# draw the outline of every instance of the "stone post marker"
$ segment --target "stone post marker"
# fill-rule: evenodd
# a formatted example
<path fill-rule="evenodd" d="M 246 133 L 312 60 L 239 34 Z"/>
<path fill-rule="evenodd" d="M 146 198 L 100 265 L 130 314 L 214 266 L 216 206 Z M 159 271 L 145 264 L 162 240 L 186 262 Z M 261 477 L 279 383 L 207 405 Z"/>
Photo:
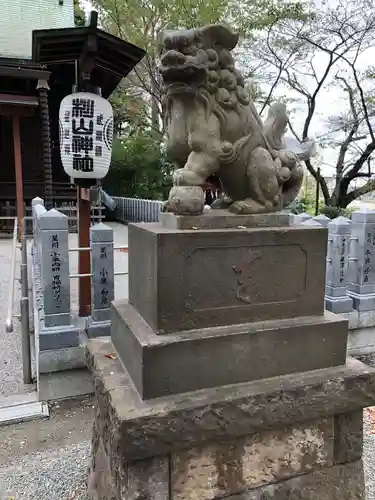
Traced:
<path fill-rule="evenodd" d="M 41 244 L 41 266 L 43 287 L 44 305 L 44 319 L 45 327 L 52 327 L 66 325 L 70 324 L 70 290 L 69 267 L 68 226 L 68 218 L 63 214 L 54 209 L 52 209 L 39 216 L 39 236 Z"/>
<path fill-rule="evenodd" d="M 92 280 L 92 314 L 88 324 L 87 330 L 90 337 L 107 335 L 110 335 L 110 324 L 111 304 L 114 299 L 114 258 L 113 229 L 102 223 L 94 225 L 90 230 L 91 242 L 91 258 Z"/>
<path fill-rule="evenodd" d="M 309 214 L 305 212 L 304 213 L 296 214 L 293 215 L 293 224 L 300 224 L 308 220 L 312 219 L 312 216 Z"/>
<path fill-rule="evenodd" d="M 32 200 L 32 225 L 34 240 L 34 244 L 35 242 L 35 235 L 37 218 L 38 214 L 38 209 L 35 207 L 39 206 L 44 208 L 44 200 L 39 197 L 37 197 Z"/>
<path fill-rule="evenodd" d="M 317 221 L 312 218 L 308 219 L 307 219 L 302 222 L 301 225 L 307 227 L 324 227 L 321 223 Z"/>
<path fill-rule="evenodd" d="M 33 252 L 35 255 L 38 265 L 40 265 L 41 251 L 41 241 L 39 237 L 39 217 L 47 211 L 44 205 L 44 201 L 39 198 L 35 198 L 36 202 L 32 207 L 33 225 Z"/>
<path fill-rule="evenodd" d="M 347 294 L 346 290 L 348 282 L 348 270 L 349 248 L 351 232 L 351 221 L 344 217 L 338 217 L 328 224 L 328 237 L 326 273 L 325 301 L 326 309 L 335 313 L 344 313 L 353 310 L 353 301 Z"/>
<path fill-rule="evenodd" d="M 320 215 L 313 217 L 313 220 L 320 223 L 322 226 L 327 227 L 328 225 L 331 221 L 331 219 L 323 214 L 320 214 Z"/>
<path fill-rule="evenodd" d="M 352 218 L 351 235 L 349 276 L 348 293 L 353 299 L 353 307 L 359 311 L 366 311 L 375 309 L 375 211 L 365 208 L 353 213 Z"/>
<path fill-rule="evenodd" d="M 44 351 L 77 346 L 79 342 L 79 328 L 73 324 L 70 307 L 69 246 L 68 218 L 57 210 L 53 209 L 43 212 L 37 219 L 36 230 L 36 237 L 38 252 L 38 258 L 40 262 L 40 275 L 36 278 L 41 281 L 38 301 L 41 305 L 41 326 L 39 330 L 39 351 Z M 34 207 L 38 211 L 40 204 Z"/>

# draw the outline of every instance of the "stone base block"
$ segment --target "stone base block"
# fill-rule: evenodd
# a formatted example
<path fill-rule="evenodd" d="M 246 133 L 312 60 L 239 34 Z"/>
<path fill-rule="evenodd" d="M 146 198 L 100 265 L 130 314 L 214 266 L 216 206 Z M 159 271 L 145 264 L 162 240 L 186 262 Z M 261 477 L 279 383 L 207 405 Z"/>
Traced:
<path fill-rule="evenodd" d="M 361 328 L 349 331 L 348 340 L 348 351 L 349 355 L 354 356 L 363 355 L 373 353 L 375 353 L 375 328 Z"/>
<path fill-rule="evenodd" d="M 195 330 L 164 335 L 156 335 L 150 327 L 127 301 L 113 302 L 111 339 L 120 359 L 127 369 L 142 398 L 147 399 L 165 395 L 243 382 L 292 373 L 301 372 L 346 364 L 347 320 L 327 312 L 323 316 L 292 319 Z"/>
<path fill-rule="evenodd" d="M 63 326 L 49 327 L 44 327 L 40 329 L 39 334 L 39 347 L 40 351 L 51 350 L 56 350 L 71 347 L 75 347 L 79 346 L 79 338 L 82 328 L 78 326 L 74 325 L 67 325 Z"/>
<path fill-rule="evenodd" d="M 111 320 L 101 321 L 95 321 L 92 317 L 88 317 L 86 323 L 86 330 L 88 338 L 94 338 L 104 336 L 110 336 L 111 332 Z"/>
<path fill-rule="evenodd" d="M 327 230 L 321 226 L 313 227 L 246 227 L 241 225 L 232 229 L 170 229 L 162 227 L 161 223 L 129 224 L 129 301 L 154 331 L 158 334 L 228 325 L 323 314 L 324 303 L 325 266 L 327 242 Z M 170 220 L 167 215 L 165 220 L 179 221 L 173 214 Z M 274 217 L 285 217 L 279 213 Z"/>
<path fill-rule="evenodd" d="M 85 361 L 84 346 L 80 346 L 76 347 L 71 347 L 60 349 L 39 351 L 39 373 L 43 374 L 67 370 L 73 370 L 80 369 L 85 367 Z"/>
<path fill-rule="evenodd" d="M 365 500 L 365 494 L 363 470 L 363 465 L 361 461 L 359 462 L 336 466 L 309 474 L 295 477 L 281 483 L 271 484 L 242 494 L 229 496 L 226 500 L 319 500 Z"/>
<path fill-rule="evenodd" d="M 164 454 L 177 447 L 181 449 L 191 448 L 229 436 L 232 438 L 290 425 L 297 422 L 301 423 L 357 411 L 375 404 L 375 369 L 349 357 L 346 366 L 336 367 L 235 385 L 205 389 L 187 394 L 172 395 L 150 401 L 142 401 L 129 376 L 118 360 L 109 359 L 104 355 L 114 352 L 113 343 L 103 338 L 88 340 L 86 352 L 87 365 L 92 374 L 101 414 L 101 426 L 105 425 L 108 436 L 113 436 L 117 446 L 126 453 L 129 461 Z"/>
<path fill-rule="evenodd" d="M 375 403 L 375 370 L 351 358 L 345 366 L 268 379 L 256 382 L 203 390 L 181 395 L 172 395 L 146 402 L 142 401 L 119 361 L 105 357 L 105 353 L 114 352 L 112 343 L 103 339 L 89 340 L 87 347 L 87 363 L 93 375 L 97 403 L 93 439 L 93 451 L 89 482 L 91 498 L 119 500 L 141 498 L 152 500 L 214 500 L 224 498 L 235 500 L 364 500 L 364 488 L 361 458 L 362 450 L 362 408 Z"/>
<path fill-rule="evenodd" d="M 349 330 L 362 329 L 368 328 L 375 327 L 375 310 L 363 311 L 352 310 L 349 314 L 346 313 L 341 315 L 349 320 Z"/>
<path fill-rule="evenodd" d="M 374 310 L 375 308 L 375 294 L 358 294 L 354 292 L 350 291 L 348 291 L 348 295 L 352 298 L 353 302 L 353 308 L 359 311 L 367 311 Z"/>
<path fill-rule="evenodd" d="M 121 488 L 125 496 L 118 492 L 111 472 L 109 459 L 100 440 L 89 472 L 88 491 L 90 500 L 116 500 L 146 498 L 150 500 L 213 500 L 223 498 L 227 500 L 262 500 L 266 499 L 279 500 L 365 500 L 365 493 L 363 467 L 362 461 L 338 465 L 304 474 L 295 476 L 285 480 L 250 489 L 224 497 L 219 492 L 219 496 L 209 496 L 212 489 L 210 470 L 206 470 L 204 465 L 197 470 L 197 464 L 194 464 L 194 475 L 190 476 L 194 485 L 186 485 L 195 489 L 182 492 L 173 490 L 169 492 L 168 467 L 163 468 L 157 459 L 153 461 L 148 460 L 143 464 L 137 463 L 128 465 L 129 469 L 135 469 L 138 474 L 131 478 L 127 485 Z M 182 482 L 184 478 L 180 478 L 177 485 Z M 152 465 L 156 466 L 157 470 L 153 470 Z M 206 473 L 206 477 L 202 477 L 202 473 Z"/>
<path fill-rule="evenodd" d="M 353 300 L 349 296 L 345 295 L 346 296 L 337 297 L 325 296 L 325 308 L 329 311 L 336 314 L 345 313 L 349 312 L 353 310 Z"/>

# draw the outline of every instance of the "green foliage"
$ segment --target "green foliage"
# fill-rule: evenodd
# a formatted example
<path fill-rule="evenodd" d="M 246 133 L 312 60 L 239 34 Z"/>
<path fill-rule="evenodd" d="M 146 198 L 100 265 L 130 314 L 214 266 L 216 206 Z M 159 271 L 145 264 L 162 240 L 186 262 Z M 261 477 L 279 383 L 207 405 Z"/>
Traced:
<path fill-rule="evenodd" d="M 85 14 L 83 10 L 80 5 L 79 0 L 74 0 L 74 18 L 75 26 L 79 26 L 80 27 L 85 26 L 86 23 L 86 19 Z"/>
<path fill-rule="evenodd" d="M 114 132 L 119 135 L 120 135 L 126 130 L 128 134 L 132 133 L 137 131 L 139 127 L 144 127 L 145 124 L 148 124 L 148 111 L 147 104 L 143 99 L 132 94 L 131 89 L 126 88 L 122 82 L 111 95 L 109 99 L 113 109 L 114 117 Z"/>
<path fill-rule="evenodd" d="M 312 215 L 315 215 L 315 202 L 313 198 L 307 197 L 301 197 L 301 198 L 294 201 L 289 207 L 292 213 L 296 214 L 303 213 L 308 213 Z"/>
<path fill-rule="evenodd" d="M 291 0 L 283 0 L 276 5 L 272 0 L 211 0 L 207 3 L 207 0 L 92 0 L 93 5 L 100 11 L 103 23 L 108 30 L 147 50 L 148 56 L 157 55 L 159 36 L 162 31 L 167 29 L 192 28 L 218 23 L 227 24 L 244 35 L 248 35 L 253 29 L 261 29 L 281 19 L 300 19 L 305 17 L 307 5 L 305 1 Z"/>
<path fill-rule="evenodd" d="M 324 206 L 320 209 L 320 213 L 325 215 L 331 219 L 338 218 L 336 217 L 342 216 L 350 218 L 352 213 L 352 210 L 348 209 L 344 209 L 336 206 Z"/>
<path fill-rule="evenodd" d="M 171 186 L 171 167 L 166 159 L 165 153 L 159 141 L 156 141 L 148 131 L 138 131 L 140 132 L 123 139 L 116 139 L 113 144 L 112 159 L 110 170 L 104 181 L 104 188 L 110 195 L 117 196 L 162 200 L 166 199 L 167 194 Z"/>
<path fill-rule="evenodd" d="M 308 213 L 313 216 L 315 215 L 315 201 L 311 198 L 302 198 L 295 201 L 288 207 L 293 214 Z M 325 205 L 320 201 L 318 210 L 320 214 L 323 214 L 332 219 L 342 216 L 349 218 L 351 217 L 353 210 L 349 209 L 345 209 L 335 206 L 329 206 Z"/>
<path fill-rule="evenodd" d="M 307 3 L 302 1 L 294 0 L 286 0 L 276 3 L 265 0 L 246 0 L 244 1 L 228 2 L 230 10 L 231 16 L 233 20 L 231 24 L 245 37 L 251 36 L 253 31 L 257 30 L 261 30 L 279 21 L 287 19 L 292 20 L 303 20 L 311 17 L 307 10 Z"/>

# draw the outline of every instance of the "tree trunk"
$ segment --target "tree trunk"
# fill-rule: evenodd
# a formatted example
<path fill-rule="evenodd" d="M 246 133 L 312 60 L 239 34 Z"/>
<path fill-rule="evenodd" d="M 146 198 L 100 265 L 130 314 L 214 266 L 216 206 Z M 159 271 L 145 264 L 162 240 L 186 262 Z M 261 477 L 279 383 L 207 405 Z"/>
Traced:
<path fill-rule="evenodd" d="M 159 105 L 160 89 L 159 74 L 157 70 L 157 66 L 154 57 L 151 61 L 152 74 L 151 77 L 151 113 L 152 133 L 156 135 L 160 134 L 160 118 Z"/>

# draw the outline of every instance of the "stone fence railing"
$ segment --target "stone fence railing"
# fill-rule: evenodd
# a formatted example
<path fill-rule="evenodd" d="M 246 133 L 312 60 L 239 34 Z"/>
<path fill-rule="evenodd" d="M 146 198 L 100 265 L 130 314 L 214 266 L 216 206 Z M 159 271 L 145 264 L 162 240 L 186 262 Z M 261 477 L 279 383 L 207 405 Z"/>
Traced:
<path fill-rule="evenodd" d="M 114 297 L 114 279 L 116 274 L 124 274 L 114 271 L 114 245 L 112 228 L 100 223 L 91 227 L 90 234 L 91 275 L 92 291 L 92 307 L 90 316 L 85 319 L 75 317 L 71 310 L 71 279 L 79 276 L 70 274 L 69 225 L 67 216 L 55 209 L 47 211 L 42 200 L 36 197 L 32 205 L 32 227 L 33 233 L 32 272 L 33 294 L 35 306 L 35 324 L 38 358 L 41 372 L 51 369 L 42 366 L 50 351 L 75 349 L 79 346 L 82 330 L 90 336 L 110 334 L 110 305 Z M 351 331 L 349 346 L 353 353 L 375 352 L 375 211 L 365 209 L 354 213 L 351 220 L 341 217 L 331 220 L 324 216 L 312 217 L 307 214 L 293 215 L 293 224 L 322 225 L 328 228 L 325 301 L 326 309 L 334 313 L 344 314 L 348 318 Z M 162 204 L 145 200 L 131 200 L 123 199 L 124 209 L 128 211 L 123 220 L 139 220 L 130 207 L 141 207 L 148 215 L 142 219 L 156 221 Z"/>
<path fill-rule="evenodd" d="M 375 310 L 375 210 L 362 209 L 353 213 L 352 218 L 341 217 L 331 220 L 323 215 L 313 217 L 305 213 L 293 216 L 293 224 L 312 225 L 322 225 L 328 228 L 328 239 L 326 265 L 326 286 L 325 293 L 326 309 L 335 313 L 347 313 L 354 309 L 360 311 Z"/>
<path fill-rule="evenodd" d="M 332 221 L 324 215 L 313 217 L 306 213 L 292 216 L 294 224 L 319 224 L 328 228 L 327 264 L 326 271 L 326 308 L 335 313 L 347 313 L 353 310 L 361 311 L 374 310 L 375 315 L 375 212 L 364 208 L 354 213 L 351 220 L 341 216 Z M 114 211 L 115 218 L 122 222 L 157 222 L 164 202 L 151 200 L 115 197 L 116 207 Z M 366 243 L 370 237 L 374 239 L 373 243 Z M 374 259 L 374 270 L 372 270 L 371 264 Z"/>
<path fill-rule="evenodd" d="M 353 213 L 351 219 L 341 217 L 331 220 L 323 215 L 312 217 L 308 214 L 299 214 L 293 218 L 294 224 L 320 224 L 328 228 L 328 237 L 326 267 L 325 305 L 327 310 L 343 315 L 349 319 L 349 327 L 351 331 L 349 338 L 349 349 L 352 354 L 362 354 L 375 351 L 375 211 L 364 208 Z"/>

